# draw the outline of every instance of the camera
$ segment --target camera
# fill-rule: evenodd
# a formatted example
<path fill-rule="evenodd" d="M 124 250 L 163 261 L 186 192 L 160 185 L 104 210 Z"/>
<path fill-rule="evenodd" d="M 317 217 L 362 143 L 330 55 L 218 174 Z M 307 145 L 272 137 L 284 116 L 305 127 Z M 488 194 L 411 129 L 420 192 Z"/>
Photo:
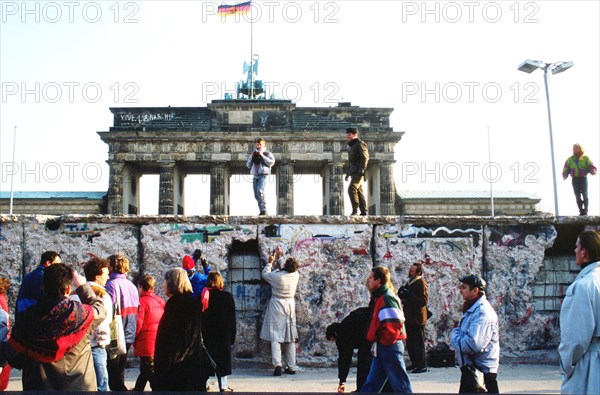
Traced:
<path fill-rule="evenodd" d="M 261 161 L 261 157 L 258 151 L 254 151 L 252 157 L 252 162 L 255 164 L 259 164 Z"/>

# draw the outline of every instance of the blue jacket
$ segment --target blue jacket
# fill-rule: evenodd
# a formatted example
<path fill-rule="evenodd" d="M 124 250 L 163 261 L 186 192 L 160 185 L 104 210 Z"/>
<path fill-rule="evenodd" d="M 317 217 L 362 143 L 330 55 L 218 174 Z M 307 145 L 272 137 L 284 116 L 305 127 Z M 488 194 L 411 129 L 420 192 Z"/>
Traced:
<path fill-rule="evenodd" d="M 499 331 L 497 315 L 484 295 L 479 299 L 464 314 L 458 326 L 451 331 L 450 338 L 452 347 L 458 352 L 457 357 L 460 366 L 467 365 L 475 366 L 485 373 L 496 373 L 499 366 L 499 356 L 500 352 L 499 339 Z"/>
<path fill-rule="evenodd" d="M 111 273 L 105 287 L 106 290 L 111 297 L 112 302 L 116 310 L 117 298 L 117 294 L 120 294 L 121 313 L 124 329 L 126 344 L 133 344 L 135 340 L 135 336 L 137 324 L 137 316 L 139 308 L 139 293 L 137 288 L 132 282 L 128 280 L 126 274 Z"/>
<path fill-rule="evenodd" d="M 204 273 L 200 272 L 188 272 L 188 276 L 192 287 L 194 300 L 197 300 L 202 291 L 205 287 L 207 282 L 208 276 L 212 268 L 208 267 L 204 269 Z"/>
<path fill-rule="evenodd" d="M 44 296 L 43 285 L 43 279 L 45 267 L 44 265 L 40 265 L 31 272 L 24 276 L 17 298 L 16 307 L 16 315 L 26 311 L 30 307 L 37 304 Z"/>

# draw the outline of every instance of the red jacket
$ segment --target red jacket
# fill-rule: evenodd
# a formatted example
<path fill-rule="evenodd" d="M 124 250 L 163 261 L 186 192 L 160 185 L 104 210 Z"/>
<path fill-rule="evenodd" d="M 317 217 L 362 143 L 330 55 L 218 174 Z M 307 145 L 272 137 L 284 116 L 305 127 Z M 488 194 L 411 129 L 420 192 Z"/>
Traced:
<path fill-rule="evenodd" d="M 155 343 L 158 326 L 164 311 L 165 301 L 160 297 L 156 295 L 151 291 L 147 292 L 143 291 L 140 296 L 139 303 L 140 303 L 137 318 L 137 324 L 134 347 L 134 356 L 140 356 L 153 357 L 155 352 Z"/>

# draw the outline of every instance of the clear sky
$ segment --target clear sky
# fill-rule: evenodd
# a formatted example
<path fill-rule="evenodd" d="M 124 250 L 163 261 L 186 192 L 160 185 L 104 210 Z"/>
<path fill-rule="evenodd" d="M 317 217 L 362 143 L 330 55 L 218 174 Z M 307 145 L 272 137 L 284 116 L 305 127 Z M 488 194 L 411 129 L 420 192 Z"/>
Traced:
<path fill-rule="evenodd" d="M 575 61 L 575 67 L 549 78 L 560 215 L 578 214 L 570 183 L 559 176 L 573 143 L 580 142 L 596 165 L 600 165 L 600 1 L 355 1 L 253 1 L 252 51 L 260 56 L 259 78 L 269 84 L 269 92 L 303 106 L 336 106 L 339 100 L 363 107 L 392 107 L 391 127 L 406 134 L 396 148 L 395 178 L 397 190 L 489 190 L 491 180 L 494 190 L 524 191 L 543 198 L 539 208 L 547 212 L 554 208 L 548 120 L 542 70 L 527 74 L 516 69 L 527 58 L 546 62 Z M 231 91 L 242 77 L 242 62 L 250 60 L 250 16 L 222 18 L 215 14 L 220 1 L 0 1 L 0 44 L 0 133 L 1 190 L 7 192 L 14 172 L 14 191 L 70 190 L 105 191 L 108 187 L 107 147 L 95 132 L 107 130 L 113 124 L 109 107 L 203 106 Z M 321 201 L 306 198 L 322 192 L 317 178 L 306 176 L 296 188 L 296 213 L 320 214 Z M 208 214 L 208 185 L 206 176 L 186 181 L 188 213 Z M 257 214 L 250 183 L 233 181 L 232 214 Z M 590 214 L 600 215 L 600 175 L 589 178 Z M 155 210 L 155 192 L 144 193 L 143 212 Z M 156 176 L 143 178 L 144 190 L 157 191 Z M 273 182 L 269 185 L 270 211 L 275 212 L 275 190 Z M 15 128 L 17 124 L 15 162 L 12 155 Z M 488 127 L 492 165 L 488 165 Z"/>

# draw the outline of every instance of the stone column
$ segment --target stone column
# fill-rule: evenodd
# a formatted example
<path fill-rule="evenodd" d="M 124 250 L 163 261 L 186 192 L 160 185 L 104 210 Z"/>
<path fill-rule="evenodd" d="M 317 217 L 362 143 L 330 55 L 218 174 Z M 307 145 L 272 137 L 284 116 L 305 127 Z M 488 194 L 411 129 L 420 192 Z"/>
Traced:
<path fill-rule="evenodd" d="M 159 215 L 175 215 L 176 213 L 174 205 L 175 163 L 174 161 L 159 162 Z"/>
<path fill-rule="evenodd" d="M 344 215 L 344 186 L 343 182 L 344 172 L 344 167 L 343 163 L 330 162 L 326 166 L 323 183 L 324 200 L 323 215 Z"/>
<path fill-rule="evenodd" d="M 276 172 L 277 180 L 277 215 L 294 215 L 293 209 L 294 205 L 293 197 L 294 189 L 294 162 L 279 162 L 277 165 L 277 174 Z"/>
<path fill-rule="evenodd" d="M 210 168 L 210 215 L 229 215 L 229 177 L 227 163 L 218 163 L 212 165 Z"/>
<path fill-rule="evenodd" d="M 383 162 L 379 165 L 380 169 L 379 174 L 380 198 L 380 211 L 379 215 L 396 215 L 395 208 L 396 191 L 394 178 L 393 175 L 393 162 Z"/>
<path fill-rule="evenodd" d="M 125 165 L 124 162 L 108 161 L 109 169 L 109 176 L 108 199 L 108 214 L 118 216 L 123 214 L 123 170 Z"/>

